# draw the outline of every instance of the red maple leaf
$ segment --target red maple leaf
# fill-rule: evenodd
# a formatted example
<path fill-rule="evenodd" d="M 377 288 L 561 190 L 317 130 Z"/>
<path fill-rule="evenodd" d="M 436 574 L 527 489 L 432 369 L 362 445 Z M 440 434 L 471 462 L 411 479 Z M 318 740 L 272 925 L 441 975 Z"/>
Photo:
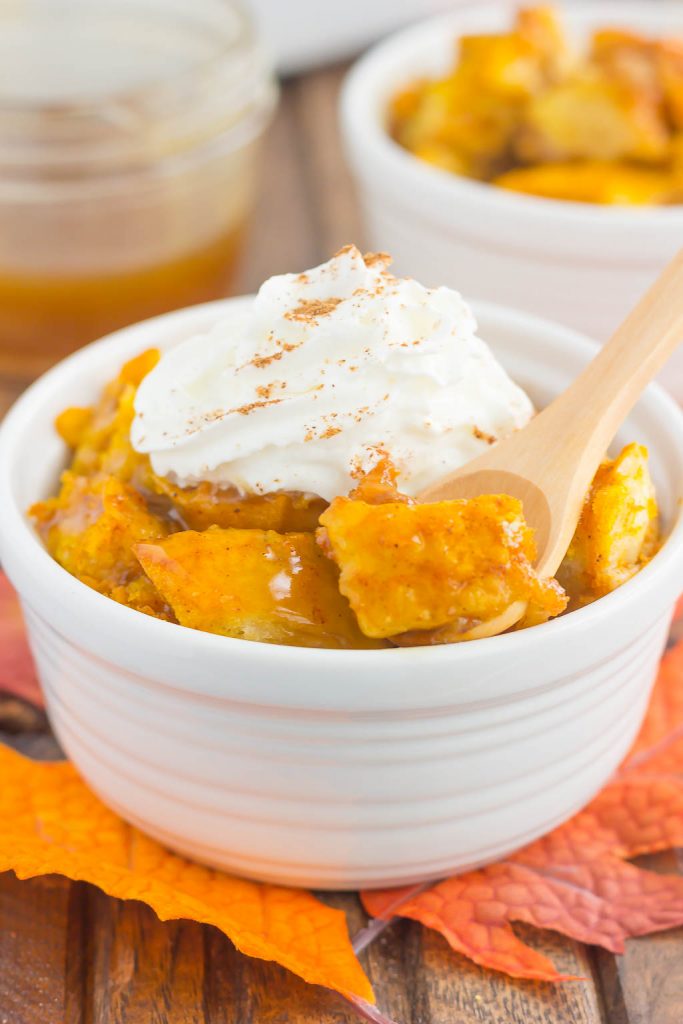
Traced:
<path fill-rule="evenodd" d="M 414 919 L 442 933 L 453 948 L 477 963 L 518 977 L 557 981 L 565 979 L 548 959 L 530 948 L 515 935 L 510 922 L 519 921 L 554 930 L 585 943 L 597 944 L 615 953 L 622 952 L 626 938 L 646 934 L 683 924 L 683 877 L 657 874 L 628 863 L 626 859 L 683 845 L 683 642 L 665 655 L 646 720 L 630 754 L 612 781 L 585 809 L 568 822 L 502 862 L 449 879 L 414 895 L 396 890 L 363 893 L 362 899 L 368 912 L 377 918 L 393 913 Z"/>
<path fill-rule="evenodd" d="M 26 639 L 24 625 L 19 605 L 15 593 L 4 574 L 0 573 L 0 691 L 6 691 L 38 704 L 42 704 L 42 696 L 35 672 L 33 661 Z"/>

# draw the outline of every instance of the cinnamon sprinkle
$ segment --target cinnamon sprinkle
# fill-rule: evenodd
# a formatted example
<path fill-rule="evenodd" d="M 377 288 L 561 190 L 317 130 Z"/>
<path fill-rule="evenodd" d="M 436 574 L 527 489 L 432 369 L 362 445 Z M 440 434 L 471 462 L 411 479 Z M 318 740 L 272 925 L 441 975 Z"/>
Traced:
<path fill-rule="evenodd" d="M 266 400 L 271 398 L 272 393 L 275 388 L 283 388 L 286 383 L 278 381 L 274 381 L 266 385 L 261 385 L 256 387 L 256 394 L 262 399 Z"/>
<path fill-rule="evenodd" d="M 273 399 L 256 401 L 240 407 L 230 410 L 231 413 L 242 415 L 249 415 L 253 410 L 280 403 L 283 399 L 277 398 Z"/>
<path fill-rule="evenodd" d="M 487 433 L 483 431 L 475 425 L 472 429 L 473 433 L 476 438 L 485 442 L 490 445 L 494 444 L 498 441 L 496 437 Z"/>
<path fill-rule="evenodd" d="M 282 399 L 269 399 L 271 400 L 256 401 L 243 406 L 230 409 L 217 409 L 197 417 L 191 419 L 185 432 L 187 436 L 191 436 L 203 429 L 206 425 L 223 419 L 233 414 L 246 415 L 250 414 L 253 410 L 267 406 L 281 403 Z"/>
<path fill-rule="evenodd" d="M 325 300 L 309 299 L 311 300 L 302 299 L 296 308 L 285 313 L 284 317 L 289 320 L 298 321 L 308 323 L 314 323 L 320 318 L 328 315 L 333 312 L 336 308 L 343 300 L 340 298 L 330 298 Z"/>
<path fill-rule="evenodd" d="M 392 258 L 388 253 L 379 251 L 381 252 L 368 252 L 363 255 L 363 259 L 366 267 L 371 267 L 379 263 L 387 266 L 392 262 Z"/>
<path fill-rule="evenodd" d="M 257 368 L 265 368 L 273 362 L 282 358 L 284 353 L 283 351 L 277 351 L 267 356 L 255 356 L 248 365 L 252 365 Z"/>

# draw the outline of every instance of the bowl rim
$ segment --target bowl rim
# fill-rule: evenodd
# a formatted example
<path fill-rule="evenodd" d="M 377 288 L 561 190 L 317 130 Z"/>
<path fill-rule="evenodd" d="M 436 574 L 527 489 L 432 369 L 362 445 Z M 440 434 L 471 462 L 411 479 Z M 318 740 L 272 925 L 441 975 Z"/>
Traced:
<path fill-rule="evenodd" d="M 648 608 L 648 595 L 659 592 L 665 577 L 672 577 L 667 589 L 671 589 L 676 565 L 683 565 L 683 511 L 680 507 L 662 548 L 640 572 L 621 587 L 588 606 L 528 630 L 465 643 L 430 647 L 372 650 L 308 648 L 253 642 L 199 631 L 144 615 L 92 590 L 61 567 L 46 550 L 14 496 L 11 475 L 19 453 L 13 439 L 38 418 L 45 401 L 94 359 L 109 351 L 117 369 L 125 353 L 115 354 L 122 343 L 130 346 L 139 335 L 141 348 L 150 344 L 149 328 L 190 327 L 251 297 L 239 296 L 175 311 L 119 330 L 89 345 L 56 364 L 28 388 L 8 412 L 0 428 L 0 554 L 11 580 L 29 581 L 33 593 L 16 581 L 15 586 L 30 609 L 38 592 L 42 593 L 39 603 L 56 602 L 60 615 L 88 623 L 101 638 L 118 637 L 126 635 L 126 648 L 163 651 L 165 660 L 208 657 L 214 665 L 229 662 L 236 667 L 271 666 L 276 677 L 284 672 L 317 668 L 335 674 L 401 666 L 401 672 L 449 667 L 483 666 L 482 659 L 513 659 L 522 652 L 534 652 L 536 658 L 556 654 L 560 642 L 578 643 L 604 622 L 619 617 L 623 608 L 636 605 Z M 580 350 L 587 359 L 600 347 L 578 332 L 533 315 L 491 303 L 473 303 L 474 313 L 521 328 L 543 330 Z M 666 418 L 672 441 L 683 441 L 683 411 L 657 384 L 651 385 L 641 399 Z M 193 679 L 186 688 L 198 693 L 214 692 Z M 135 663 L 124 650 L 116 664 Z M 43 616 L 50 624 L 50 614 L 43 610 Z M 68 403 L 68 387 L 63 389 Z"/>
<path fill-rule="evenodd" d="M 506 0 L 486 0 L 482 3 L 465 3 L 453 11 L 427 18 L 391 34 L 369 48 L 351 67 L 344 79 L 339 101 L 339 117 L 349 151 L 362 153 L 363 164 L 373 159 L 410 194 L 428 189 L 448 209 L 453 200 L 486 206 L 490 216 L 516 215 L 543 228 L 548 228 L 550 218 L 580 228 L 632 231 L 636 225 L 646 225 L 652 229 L 678 231 L 683 227 L 683 205 L 653 206 L 602 205 L 530 195 L 500 188 L 490 183 L 476 181 L 435 166 L 417 157 L 391 138 L 381 121 L 378 95 L 387 79 L 387 72 L 400 61 L 406 69 L 402 80 L 407 83 L 411 76 L 405 55 L 415 51 L 424 52 L 446 33 L 456 40 L 459 36 L 458 27 L 475 10 L 477 14 L 496 13 L 511 15 L 514 9 Z M 653 22 L 659 15 L 671 17 L 672 11 L 642 0 L 576 0 L 570 7 L 563 7 L 561 13 L 570 29 L 584 23 L 590 25 L 613 12 L 613 16 Z"/>

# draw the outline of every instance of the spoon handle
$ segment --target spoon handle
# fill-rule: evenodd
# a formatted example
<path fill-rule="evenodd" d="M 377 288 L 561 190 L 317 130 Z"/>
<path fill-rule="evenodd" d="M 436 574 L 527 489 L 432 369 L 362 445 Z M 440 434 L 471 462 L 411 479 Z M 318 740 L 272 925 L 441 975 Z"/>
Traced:
<path fill-rule="evenodd" d="M 614 437 L 644 389 L 683 340 L 683 255 L 682 251 L 664 271 L 610 340 L 567 390 L 537 416 L 527 428 L 510 440 L 515 450 L 509 454 L 509 463 L 520 476 L 533 483 L 537 493 L 545 496 L 538 507 L 529 499 L 525 500 L 525 511 L 541 539 L 539 566 L 546 574 L 554 574 L 568 548 L 590 484 Z M 500 458 L 500 452 L 492 448 L 489 456 Z M 546 523 L 545 537 L 540 525 Z M 549 515 L 542 514 L 544 503 Z"/>
<path fill-rule="evenodd" d="M 571 386 L 526 426 L 463 467 L 440 480 L 419 497 L 428 501 L 473 497 L 484 493 L 509 493 L 523 502 L 526 520 L 536 532 L 539 573 L 554 575 L 569 547 L 590 484 L 615 435 L 642 392 L 683 340 L 683 250 L 671 263 L 618 330 Z M 494 632 L 511 624 L 489 623 Z"/>
<path fill-rule="evenodd" d="M 596 357 L 567 390 L 547 411 L 566 432 L 564 436 L 581 450 L 584 459 L 597 465 L 626 417 L 647 385 L 656 375 L 683 340 L 683 250 L 673 260 Z"/>

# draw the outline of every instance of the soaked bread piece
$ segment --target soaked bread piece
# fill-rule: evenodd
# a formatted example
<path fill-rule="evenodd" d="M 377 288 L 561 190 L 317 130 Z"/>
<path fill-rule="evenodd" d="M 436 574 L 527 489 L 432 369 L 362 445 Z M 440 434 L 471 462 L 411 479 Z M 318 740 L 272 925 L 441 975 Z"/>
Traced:
<path fill-rule="evenodd" d="M 680 188 L 677 176 L 670 171 L 657 168 L 634 166 L 623 162 L 590 160 L 577 163 L 550 163 L 511 170 L 495 179 L 494 183 L 500 187 L 519 192 L 555 199 L 610 205 L 618 204 L 627 205 L 661 204 L 671 201 Z"/>
<path fill-rule="evenodd" d="M 579 524 L 567 554 L 558 572 L 558 578 L 571 597 L 571 608 L 580 607 L 616 589 L 637 573 L 655 554 L 659 544 L 658 509 L 654 487 L 649 471 L 647 449 L 638 444 L 628 444 L 616 459 L 605 461 L 598 471 L 586 499 Z"/>
<path fill-rule="evenodd" d="M 362 635 L 346 600 L 339 591 L 337 570 L 318 548 L 311 533 L 279 534 L 273 531 L 212 528 L 203 532 L 184 531 L 156 542 L 136 544 L 135 553 L 148 576 L 172 608 L 180 624 L 196 629 L 247 640 L 304 647 L 363 648 L 385 646 Z"/>
<path fill-rule="evenodd" d="M 169 607 L 142 571 L 133 551 L 133 546 L 140 541 L 166 537 L 169 531 L 167 522 L 149 512 L 143 498 L 128 484 L 111 476 L 81 477 L 67 471 L 64 475 L 59 495 L 33 506 L 30 512 L 50 554 L 71 574 L 95 590 L 135 609 L 162 618 L 173 618 Z"/>
<path fill-rule="evenodd" d="M 485 495 L 477 498 L 424 504 L 397 502 L 374 505 L 355 499 L 337 498 L 322 516 L 318 541 L 340 567 L 340 591 L 347 597 L 365 635 L 407 644 L 450 642 L 475 625 L 497 617 L 515 601 L 533 602 L 553 616 L 562 613 L 567 602 L 557 582 L 540 578 L 532 567 L 536 553 L 531 530 L 525 524 L 520 501 L 505 495 Z M 453 627 L 444 635 L 435 633 L 445 626 Z"/>
<path fill-rule="evenodd" d="M 134 415 L 134 400 L 137 387 L 159 360 L 159 351 L 152 349 L 127 362 L 117 377 L 106 385 L 97 403 L 91 408 L 68 408 L 57 418 L 56 427 L 58 432 L 74 452 L 70 468 L 75 475 L 85 477 L 101 474 L 115 476 L 121 481 L 145 484 L 150 473 L 149 458 L 135 451 L 130 443 L 130 430 Z"/>

